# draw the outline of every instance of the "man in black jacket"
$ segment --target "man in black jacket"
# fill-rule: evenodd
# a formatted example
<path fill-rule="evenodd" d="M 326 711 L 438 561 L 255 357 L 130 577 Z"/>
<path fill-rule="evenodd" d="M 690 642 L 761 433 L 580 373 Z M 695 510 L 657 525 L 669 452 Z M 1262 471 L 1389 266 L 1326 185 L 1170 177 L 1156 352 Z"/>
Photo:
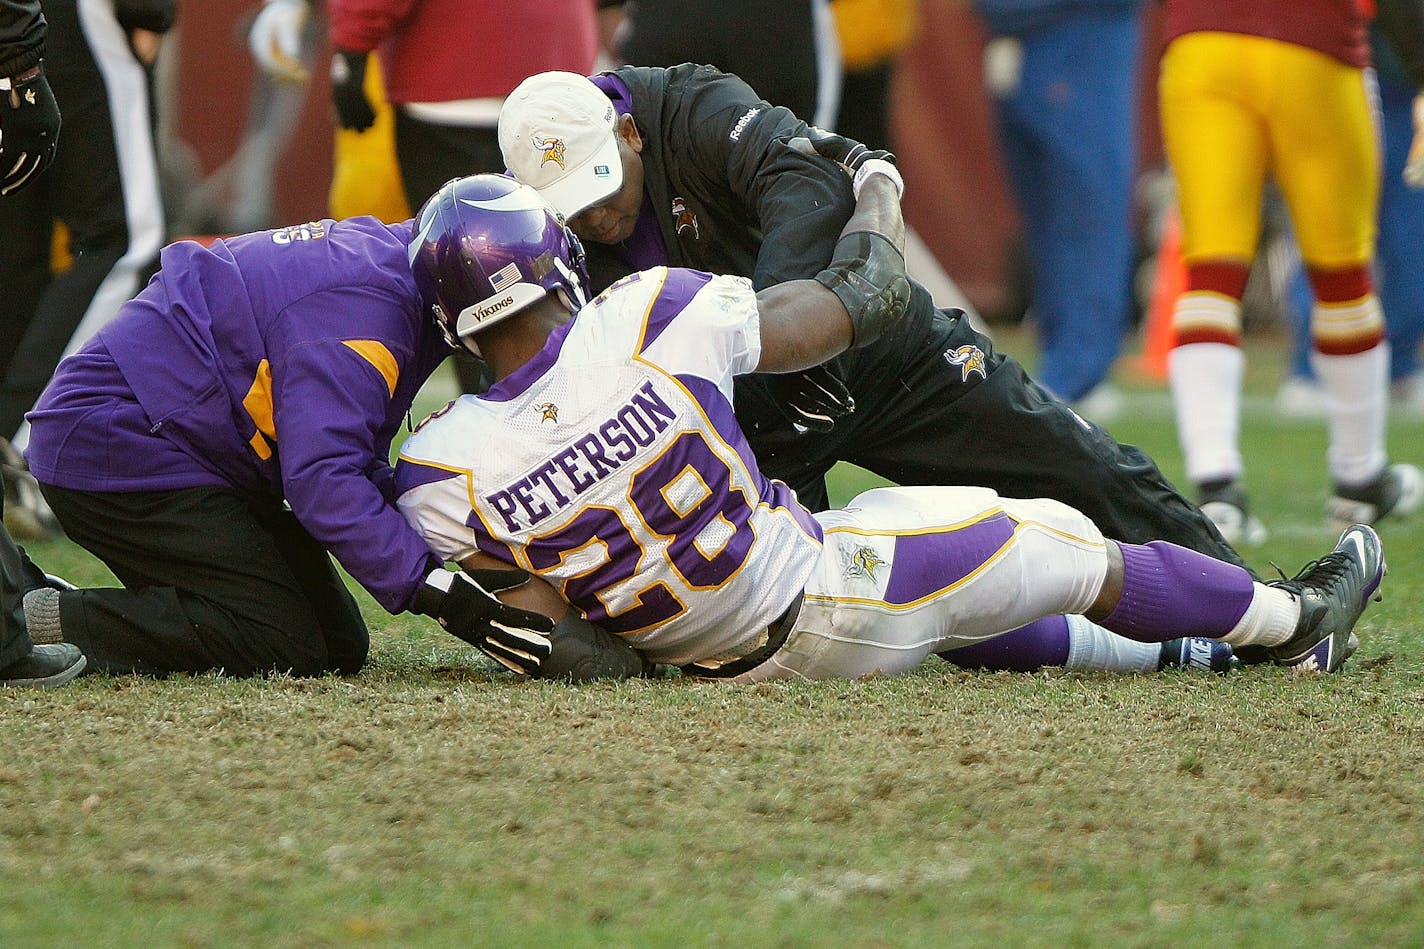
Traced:
<path fill-rule="evenodd" d="M 0 437 L 23 449 L 29 434 L 22 424 L 64 354 L 77 348 L 145 284 L 165 237 L 151 102 L 151 73 L 162 33 L 174 23 L 178 0 L 113 0 L 94 4 L 75 0 L 43 0 L 47 27 L 44 74 L 65 110 L 64 144 L 50 169 L 31 186 L 0 203 L 0 289 Z M 67 228 L 71 265 L 57 273 L 50 265 L 56 220 Z M 36 534 L 55 534 L 52 525 Z"/>
<path fill-rule="evenodd" d="M 0 0 L 0 196 L 13 194 L 36 181 L 53 158 L 61 123 L 59 108 L 45 77 L 42 60 L 47 27 L 38 0 Z M 22 605 L 23 595 L 31 589 L 61 583 L 46 577 L 13 541 L 7 530 L 0 526 L 0 687 L 48 687 L 68 683 L 86 667 L 86 659 L 77 647 L 64 643 L 32 645 Z"/>
<path fill-rule="evenodd" d="M 499 127 L 502 154 L 511 172 L 540 191 L 586 243 L 592 285 L 599 288 L 628 273 L 661 264 L 749 276 L 757 288 L 816 273 L 828 264 L 835 242 L 854 205 L 852 183 L 842 167 L 795 142 L 819 134 L 787 109 L 770 105 L 739 79 L 710 67 L 687 64 L 670 68 L 625 67 L 589 79 L 567 73 L 542 73 L 527 80 L 506 100 Z M 790 484 L 813 511 L 828 507 L 824 475 L 838 461 L 849 461 L 899 484 L 982 485 L 1010 497 L 1052 497 L 1083 510 L 1111 538 L 1136 543 L 1162 538 L 1236 564 L 1243 562 L 1204 515 L 1174 488 L 1140 449 L 1119 444 L 1102 428 L 1081 418 L 1031 380 L 1015 359 L 998 352 L 959 310 L 937 310 L 923 287 L 913 283 L 910 310 L 897 326 L 874 343 L 805 374 L 739 377 L 736 393 L 737 416 L 767 474 Z M 854 166 L 864 149 L 846 142 L 846 159 Z"/>

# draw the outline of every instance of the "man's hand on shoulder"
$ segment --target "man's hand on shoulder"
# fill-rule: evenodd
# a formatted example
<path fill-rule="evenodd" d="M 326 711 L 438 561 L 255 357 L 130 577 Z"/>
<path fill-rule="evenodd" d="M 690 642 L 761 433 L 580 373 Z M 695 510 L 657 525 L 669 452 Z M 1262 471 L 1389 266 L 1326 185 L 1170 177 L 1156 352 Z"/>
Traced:
<path fill-rule="evenodd" d="M 790 137 L 786 144 L 793 150 L 809 155 L 819 155 L 839 163 L 852 177 L 854 195 L 858 198 L 863 184 L 871 175 L 878 174 L 884 175 L 894 183 L 898 193 L 903 196 L 904 187 L 903 180 L 896 166 L 895 156 L 886 149 L 873 149 L 860 142 L 814 126 L 807 126 L 806 134 Z"/>

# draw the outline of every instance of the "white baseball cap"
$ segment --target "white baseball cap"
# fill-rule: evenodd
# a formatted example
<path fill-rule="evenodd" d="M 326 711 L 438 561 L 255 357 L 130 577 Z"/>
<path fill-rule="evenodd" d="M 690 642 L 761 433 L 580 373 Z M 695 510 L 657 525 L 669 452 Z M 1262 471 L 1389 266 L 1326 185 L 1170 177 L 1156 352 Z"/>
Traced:
<path fill-rule="evenodd" d="M 531 186 L 566 219 L 616 193 L 622 186 L 623 174 L 616 133 L 617 111 L 606 95 L 589 78 L 573 72 L 551 71 L 535 75 L 523 81 L 504 101 L 498 123 L 498 138 L 505 166 L 522 182 Z"/>

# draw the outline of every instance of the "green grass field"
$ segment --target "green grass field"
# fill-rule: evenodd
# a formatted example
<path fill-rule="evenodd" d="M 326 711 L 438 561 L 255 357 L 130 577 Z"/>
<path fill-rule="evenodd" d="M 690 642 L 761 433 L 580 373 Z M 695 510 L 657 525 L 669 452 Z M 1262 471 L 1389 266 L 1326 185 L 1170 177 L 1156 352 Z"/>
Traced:
<path fill-rule="evenodd" d="M 61 691 L 0 693 L 0 946 L 1023 946 L 1424 946 L 1424 594 L 1424 521 L 1382 528 L 1390 569 L 1384 597 L 1361 621 L 1361 650 L 1341 675 L 1297 680 L 1271 667 L 1220 677 L 1201 675 L 962 674 L 937 661 L 899 679 L 735 688 L 675 678 L 577 688 L 518 681 L 424 620 L 387 616 L 362 594 L 375 640 L 370 667 L 358 677 L 320 680 L 88 677 Z M 1288 573 L 1334 543 L 1320 520 L 1326 485 L 1321 424 L 1280 420 L 1269 408 L 1278 366 L 1274 340 L 1254 340 L 1243 432 L 1251 494 L 1274 536 L 1248 558 L 1265 573 L 1273 561 Z M 1182 469 L 1164 389 L 1123 376 L 1132 408 L 1113 432 L 1148 449 L 1175 481 Z M 86 584 L 112 582 L 88 554 L 62 542 L 29 546 L 40 563 Z M 1424 464 L 1424 422 L 1395 417 L 1390 426 L 1394 458 Z M 839 501 L 868 483 L 860 472 L 837 471 Z M 1026 340 L 1005 333 L 1001 347 L 1022 353 Z"/>

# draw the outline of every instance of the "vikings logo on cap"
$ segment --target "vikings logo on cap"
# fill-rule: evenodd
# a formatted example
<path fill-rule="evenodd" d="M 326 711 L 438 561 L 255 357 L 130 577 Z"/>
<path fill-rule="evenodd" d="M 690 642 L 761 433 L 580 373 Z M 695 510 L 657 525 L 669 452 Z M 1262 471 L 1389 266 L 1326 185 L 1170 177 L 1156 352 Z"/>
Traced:
<path fill-rule="evenodd" d="M 967 381 L 970 375 L 977 372 L 981 378 L 987 378 L 986 357 L 982 350 L 976 346 L 966 345 L 944 352 L 943 357 L 949 365 L 961 367 L 961 381 Z"/>
<path fill-rule="evenodd" d="M 531 137 L 531 144 L 542 153 L 541 157 L 540 166 L 552 162 L 556 163 L 561 170 L 566 170 L 565 158 L 566 148 L 564 141 L 558 138 L 552 138 L 542 139 L 538 137 Z"/>

